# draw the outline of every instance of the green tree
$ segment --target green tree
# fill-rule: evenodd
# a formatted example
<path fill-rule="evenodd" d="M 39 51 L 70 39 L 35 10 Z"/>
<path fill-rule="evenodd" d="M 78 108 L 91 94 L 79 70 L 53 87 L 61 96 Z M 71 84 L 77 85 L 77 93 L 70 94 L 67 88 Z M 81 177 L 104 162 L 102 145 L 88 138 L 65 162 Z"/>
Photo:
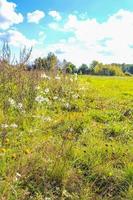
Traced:
<path fill-rule="evenodd" d="M 93 75 L 93 73 L 95 68 L 99 63 L 99 62 L 95 60 L 94 59 L 90 65 L 90 70 Z"/>
<path fill-rule="evenodd" d="M 78 72 L 80 74 L 89 74 L 90 71 L 87 65 L 85 64 L 83 64 L 79 67 Z"/>
<path fill-rule="evenodd" d="M 97 75 L 114 76 L 123 76 L 124 74 L 121 68 L 117 65 L 105 65 L 101 63 L 99 63 L 99 64 L 95 66 L 94 70 L 94 74 Z"/>
<path fill-rule="evenodd" d="M 53 71 L 57 69 L 58 67 L 58 60 L 54 53 L 50 52 L 47 57 L 46 61 L 47 67 L 48 70 L 52 70 Z"/>
<path fill-rule="evenodd" d="M 71 73 L 72 74 L 77 72 L 77 68 L 76 67 L 73 63 L 69 62 L 68 62 L 65 60 L 63 60 L 62 68 L 64 72 L 65 71 L 67 73 Z"/>
<path fill-rule="evenodd" d="M 32 68 L 37 69 L 46 69 L 47 71 L 47 67 L 46 58 L 42 58 L 40 57 L 36 59 L 35 59 L 34 63 L 34 67 Z"/>

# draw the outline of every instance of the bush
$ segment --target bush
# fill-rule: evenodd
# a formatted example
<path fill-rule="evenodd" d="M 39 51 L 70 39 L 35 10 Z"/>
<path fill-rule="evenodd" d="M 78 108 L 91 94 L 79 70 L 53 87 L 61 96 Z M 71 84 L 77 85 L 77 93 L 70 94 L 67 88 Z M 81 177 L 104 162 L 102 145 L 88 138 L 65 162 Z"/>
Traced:
<path fill-rule="evenodd" d="M 94 74 L 98 75 L 113 76 L 123 76 L 124 74 L 120 67 L 113 65 L 108 65 L 98 64 L 94 69 Z"/>

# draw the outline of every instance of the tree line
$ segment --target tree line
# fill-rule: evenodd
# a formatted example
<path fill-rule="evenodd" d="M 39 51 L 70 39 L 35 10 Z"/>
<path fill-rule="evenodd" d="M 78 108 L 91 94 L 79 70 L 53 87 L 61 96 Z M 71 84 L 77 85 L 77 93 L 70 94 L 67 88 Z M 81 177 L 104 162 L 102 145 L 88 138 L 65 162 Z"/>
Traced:
<path fill-rule="evenodd" d="M 92 75 L 96 75 L 115 76 L 122 76 L 126 75 L 128 76 L 132 76 L 133 72 L 133 64 L 124 64 L 126 63 L 120 64 L 116 63 L 108 64 L 104 64 L 101 62 L 95 61 L 97 60 L 92 61 L 92 63 L 88 65 L 87 64 L 83 64 L 79 67 L 75 67 L 77 66 L 72 63 L 65 60 L 62 61 L 64 62 L 60 62 L 56 55 L 54 53 L 50 53 L 46 56 L 48 57 L 41 58 L 41 57 L 35 59 L 34 63 L 30 66 L 29 65 L 29 69 L 35 69 L 48 71 L 52 70 L 50 71 L 58 70 L 65 73 L 73 74 L 75 73 L 83 75 L 88 74 Z"/>
<path fill-rule="evenodd" d="M 11 49 L 6 41 L 3 45 L 0 55 L 0 64 L 6 64 L 13 67 L 15 66 L 28 70 L 35 70 L 54 71 L 59 71 L 63 73 L 73 74 L 75 73 L 83 75 L 87 74 L 94 75 L 116 76 L 125 76 L 123 75 L 132 76 L 133 74 L 133 64 L 124 64 L 126 63 L 120 64 L 116 63 L 108 64 L 104 64 L 101 62 L 94 60 L 91 64 L 87 65 L 88 64 L 83 64 L 79 67 L 78 67 L 71 62 L 66 61 L 68 60 L 59 61 L 58 57 L 53 53 L 51 52 L 45 57 L 41 58 L 43 57 L 36 58 L 32 64 L 28 64 L 29 58 L 31 57 L 32 49 L 33 48 L 27 49 L 25 46 L 20 52 L 19 60 L 16 60 L 14 56 L 12 59 L 11 53 Z"/>

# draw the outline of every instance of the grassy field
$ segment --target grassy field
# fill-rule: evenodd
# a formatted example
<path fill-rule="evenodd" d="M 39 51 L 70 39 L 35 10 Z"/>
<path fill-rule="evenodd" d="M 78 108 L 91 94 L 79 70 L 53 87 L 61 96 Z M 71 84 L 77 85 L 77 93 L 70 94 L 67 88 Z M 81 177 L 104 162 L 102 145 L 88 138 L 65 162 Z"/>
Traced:
<path fill-rule="evenodd" d="M 0 170 L 0 200 L 97 200 L 133 200 L 133 79 L 125 77 L 113 77 L 69 76 L 56 75 L 46 76 L 45 74 L 36 72 L 26 72 L 6 69 L 0 73 Z"/>

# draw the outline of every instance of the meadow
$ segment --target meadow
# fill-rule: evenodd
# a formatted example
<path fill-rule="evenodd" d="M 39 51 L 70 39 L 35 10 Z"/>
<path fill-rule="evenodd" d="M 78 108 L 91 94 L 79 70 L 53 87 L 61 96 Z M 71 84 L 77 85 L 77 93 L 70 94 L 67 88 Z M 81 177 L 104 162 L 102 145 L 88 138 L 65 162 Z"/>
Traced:
<path fill-rule="evenodd" d="M 92 76 L 53 74 L 46 74 L 42 71 L 26 71 L 7 67 L 0 70 L 0 200 L 133 200 L 133 99 L 133 77 L 112 77 Z"/>

